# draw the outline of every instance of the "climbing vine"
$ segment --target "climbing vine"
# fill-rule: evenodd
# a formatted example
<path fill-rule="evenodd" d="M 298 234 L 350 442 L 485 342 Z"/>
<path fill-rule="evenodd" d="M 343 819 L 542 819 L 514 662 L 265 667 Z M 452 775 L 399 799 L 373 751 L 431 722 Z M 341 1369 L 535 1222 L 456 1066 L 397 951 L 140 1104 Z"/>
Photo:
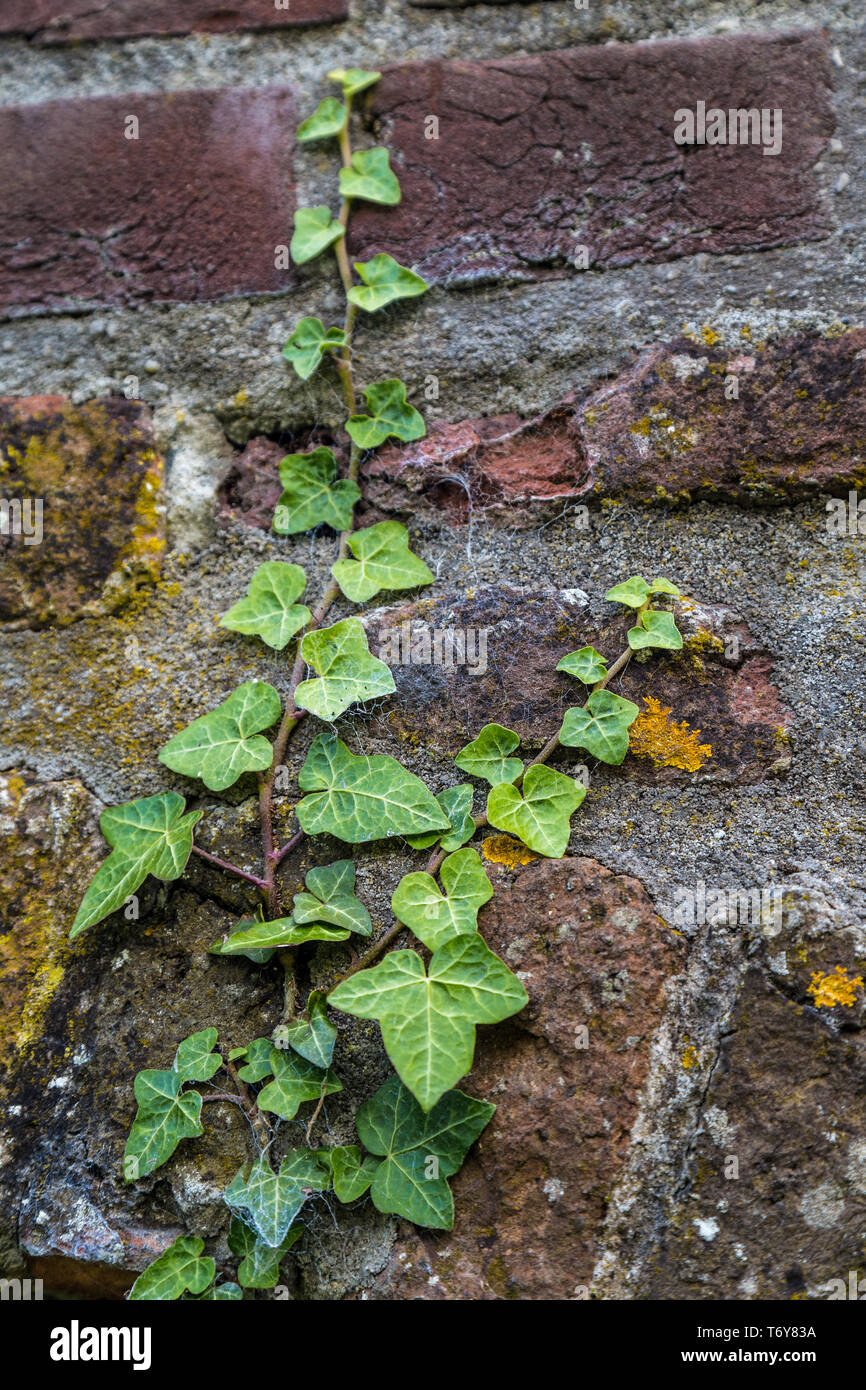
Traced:
<path fill-rule="evenodd" d="M 212 951 L 262 964 L 278 953 L 287 978 L 285 1015 L 271 1034 L 225 1051 L 212 1027 L 182 1039 L 169 1069 L 142 1071 L 135 1079 L 136 1110 L 122 1165 L 126 1181 L 143 1180 L 166 1162 L 184 1139 L 201 1135 L 203 1104 L 215 1100 L 236 1104 L 249 1119 L 257 1152 L 225 1188 L 235 1279 L 220 1278 L 199 1237 L 181 1236 L 138 1277 L 131 1299 L 242 1299 L 245 1290 L 275 1288 L 282 1258 L 303 1233 L 298 1218 L 305 1204 L 325 1192 L 347 1204 L 368 1194 L 377 1209 L 433 1229 L 451 1229 L 454 1207 L 449 1183 L 496 1108 L 454 1088 L 472 1067 L 477 1024 L 495 1024 L 521 1011 L 528 999 L 522 983 L 488 947 L 478 930 L 478 912 L 494 893 L 471 838 L 486 824 L 511 834 L 536 855 L 559 857 L 567 850 L 571 818 L 587 795 L 584 785 L 546 765 L 560 743 L 615 766 L 624 760 L 638 707 L 607 689 L 634 652 L 683 646 L 671 612 L 656 605 L 680 594 L 670 581 L 633 576 L 605 596 L 634 612 L 626 649 L 611 662 L 591 645 L 566 655 L 557 667 L 585 690 L 537 756 L 524 763 L 517 733 L 491 721 L 453 759 L 467 780 L 437 794 L 391 756 L 354 754 L 331 727 L 350 708 L 395 692 L 392 670 L 370 652 L 364 626 L 356 615 L 327 624 L 335 602 L 362 605 L 382 592 L 413 590 L 434 582 L 431 570 L 410 548 L 407 528 L 390 520 L 356 530 L 359 463 L 387 440 L 414 441 L 426 428 L 398 377 L 361 386 L 356 377 L 353 338 L 357 317 L 426 291 L 425 280 L 384 253 L 351 267 L 345 237 L 354 201 L 396 205 L 402 194 L 385 148 L 353 152 L 349 135 L 353 99 L 378 80 L 378 73 L 349 68 L 328 74 L 342 88 L 342 101 L 328 96 L 298 128 L 299 141 L 336 140 L 341 155 L 339 216 L 323 205 L 297 210 L 290 254 L 299 265 L 333 249 L 346 297 L 342 327 L 307 316 L 297 324 L 282 353 L 302 381 L 332 363 L 345 400 L 348 463 L 343 477 L 334 450 L 323 446 L 284 457 L 273 530 L 284 537 L 327 526 L 340 535 L 330 579 L 315 608 L 304 603 L 307 580 L 301 566 L 280 561 L 264 562 L 220 624 L 280 652 L 296 647 L 285 694 L 263 680 L 248 681 L 169 740 L 158 755 L 164 766 L 218 794 L 251 772 L 259 779 L 261 871 L 253 874 L 196 846 L 194 836 L 202 815 L 173 790 L 105 810 L 99 823 L 111 852 L 90 883 L 72 926 L 72 938 L 124 906 L 148 876 L 177 881 L 193 854 L 256 890 L 260 901 L 254 915 L 240 918 Z M 357 894 L 351 857 L 311 869 L 287 911 L 279 870 L 304 838 L 325 835 L 351 845 L 397 838 L 430 855 L 425 869 L 405 874 L 391 898 L 395 923 L 361 953 L 327 994 L 314 989 L 300 1008 L 297 957 L 311 943 L 371 942 L 371 915 Z M 377 1021 L 395 1074 L 356 1111 L 357 1146 L 315 1146 L 312 1136 L 325 1099 L 342 1088 L 332 1065 L 340 1014 Z M 314 734 L 298 777 L 297 830 L 283 845 L 275 842 L 273 796 L 290 740 L 309 717 L 327 726 Z M 312 1106 L 305 1143 L 272 1160 L 277 1121 L 295 1119 L 302 1106 Z M 424 949 L 387 950 L 407 928 Z M 473 814 L 477 784 L 487 784 L 486 810 Z"/>

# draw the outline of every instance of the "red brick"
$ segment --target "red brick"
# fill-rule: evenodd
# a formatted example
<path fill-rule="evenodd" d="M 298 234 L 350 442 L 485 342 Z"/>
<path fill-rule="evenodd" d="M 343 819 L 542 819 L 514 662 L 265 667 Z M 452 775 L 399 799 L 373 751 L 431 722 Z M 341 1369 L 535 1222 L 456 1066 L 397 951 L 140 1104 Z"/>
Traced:
<path fill-rule="evenodd" d="M 741 252 L 818 237 L 827 229 L 812 168 L 832 130 L 825 35 L 811 33 L 783 37 L 747 35 L 696 40 L 577 48 L 486 62 L 434 61 L 391 68 L 370 95 L 368 110 L 380 139 L 391 147 L 404 195 L 398 209 L 361 208 L 353 220 L 354 250 L 365 255 L 385 249 L 437 280 L 477 280 L 508 273 L 530 278 L 570 268 L 575 246 L 587 246 L 590 267 L 620 266 L 641 261 L 661 261 L 699 252 Z M 702 101 L 725 108 L 783 109 L 782 149 L 778 156 L 765 157 L 758 146 L 678 146 L 674 141 L 674 112 Z M 439 139 L 426 139 L 425 117 L 439 118 Z"/>
<path fill-rule="evenodd" d="M 200 300 L 247 292 L 282 290 L 291 280 L 291 271 L 275 269 L 275 247 L 289 241 L 294 203 L 292 168 L 294 101 L 288 88 L 268 88 L 258 91 L 224 89 L 152 95 L 136 94 L 5 108 L 0 114 L 0 307 L 27 309 L 142 300 Z M 125 139 L 127 117 L 138 117 L 139 139 Z"/>
<path fill-rule="evenodd" d="M 233 0 L 229 6 L 216 0 L 114 0 L 109 4 L 95 5 L 92 0 L 5 0 L 0 18 L 0 33 L 23 33 L 41 43 L 60 43 L 84 39 L 121 38 L 148 35 L 186 34 L 190 32 L 270 29 L 338 21 L 348 18 L 348 0 L 291 0 L 287 8 L 277 9 L 273 0 Z"/>

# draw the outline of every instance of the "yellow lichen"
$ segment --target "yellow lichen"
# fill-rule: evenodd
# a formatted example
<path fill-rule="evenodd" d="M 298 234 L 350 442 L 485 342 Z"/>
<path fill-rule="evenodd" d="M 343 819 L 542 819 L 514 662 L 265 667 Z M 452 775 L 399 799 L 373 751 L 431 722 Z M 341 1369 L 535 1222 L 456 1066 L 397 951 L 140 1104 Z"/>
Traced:
<path fill-rule="evenodd" d="M 482 844 L 482 852 L 485 859 L 489 862 L 503 865 L 508 868 L 515 868 L 529 863 L 539 857 L 519 842 L 505 835 L 496 835 L 485 838 Z"/>
<path fill-rule="evenodd" d="M 652 696 L 643 698 L 647 711 L 639 714 L 630 729 L 629 741 L 630 751 L 638 756 L 648 757 L 659 767 L 672 767 L 691 772 L 699 770 L 712 755 L 711 745 L 698 743 L 700 730 L 691 730 L 685 721 L 678 724 L 670 719 L 671 711 L 670 707 L 663 707 Z"/>
<path fill-rule="evenodd" d="M 681 1063 L 684 1069 L 692 1069 L 697 1063 L 698 1059 L 698 1055 L 694 1046 L 690 1045 L 685 1048 L 681 1058 Z"/>
<path fill-rule="evenodd" d="M 864 982 L 861 976 L 849 978 L 847 968 L 837 965 L 831 974 L 820 971 L 812 973 L 810 984 L 807 988 L 807 993 L 812 995 L 816 1008 L 841 1006 L 852 1007 L 857 1001 L 857 992 L 864 989 Z"/>

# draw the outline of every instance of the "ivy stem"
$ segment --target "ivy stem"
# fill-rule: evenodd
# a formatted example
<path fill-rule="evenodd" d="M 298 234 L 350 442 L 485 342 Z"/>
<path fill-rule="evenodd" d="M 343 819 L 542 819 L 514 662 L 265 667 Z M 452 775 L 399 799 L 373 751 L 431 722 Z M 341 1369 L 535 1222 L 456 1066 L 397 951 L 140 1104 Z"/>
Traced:
<path fill-rule="evenodd" d="M 204 850 L 196 845 L 192 845 L 192 853 L 223 871 L 238 877 L 256 887 L 261 891 L 265 891 L 266 885 L 265 880 L 242 869 L 235 865 Z"/>

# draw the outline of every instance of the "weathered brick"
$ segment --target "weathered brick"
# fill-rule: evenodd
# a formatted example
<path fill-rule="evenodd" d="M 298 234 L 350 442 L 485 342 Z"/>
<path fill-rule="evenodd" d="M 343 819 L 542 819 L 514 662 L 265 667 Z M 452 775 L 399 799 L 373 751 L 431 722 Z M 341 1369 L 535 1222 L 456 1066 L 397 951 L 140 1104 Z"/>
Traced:
<path fill-rule="evenodd" d="M 257 91 L 224 89 L 150 95 L 136 94 L 12 107 L 0 110 L 0 179 L 4 192 L 0 217 L 0 307 L 17 310 L 55 308 L 150 299 L 191 301 L 256 291 L 277 291 L 290 283 L 291 271 L 276 268 L 275 247 L 288 241 L 295 201 L 291 167 L 295 105 L 289 88 L 277 87 Z"/>
<path fill-rule="evenodd" d="M 230 7 L 217 0 L 185 0 L 182 5 L 173 0 L 112 0 L 112 4 L 94 5 L 92 0 L 5 0 L 0 18 L 0 33 L 24 34 L 41 43 L 61 43 L 86 39 L 122 38 L 149 35 L 184 34 L 203 31 L 256 30 L 341 21 L 348 17 L 348 0 L 292 0 L 279 9 L 273 0 L 234 0 Z"/>
<path fill-rule="evenodd" d="M 379 136 L 393 149 L 404 196 L 397 210 L 361 209 L 353 220 L 354 251 L 365 255 L 387 249 L 435 280 L 476 280 L 508 274 L 531 278 L 575 265 L 577 247 L 586 246 L 590 267 L 622 266 L 641 261 L 660 261 L 701 252 L 737 252 L 786 244 L 822 235 L 826 224 L 812 167 L 834 126 L 829 104 L 825 35 L 810 33 L 791 36 L 747 35 L 696 40 L 578 48 L 486 62 L 436 61 L 393 67 L 370 93 L 368 111 Z M 781 153 L 766 158 L 758 145 L 676 145 L 674 112 L 703 100 L 710 107 L 783 109 Z M 425 122 L 430 115 L 439 118 L 438 138 L 430 138 Z"/>

